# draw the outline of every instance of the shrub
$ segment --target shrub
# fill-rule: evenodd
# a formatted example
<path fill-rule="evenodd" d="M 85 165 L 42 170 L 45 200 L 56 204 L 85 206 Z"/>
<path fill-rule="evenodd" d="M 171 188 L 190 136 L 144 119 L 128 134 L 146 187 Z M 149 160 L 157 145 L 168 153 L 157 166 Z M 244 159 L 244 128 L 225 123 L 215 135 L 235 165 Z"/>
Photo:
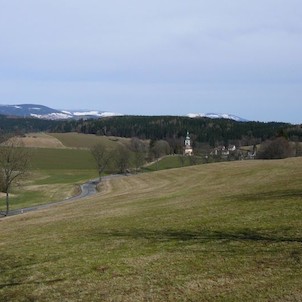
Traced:
<path fill-rule="evenodd" d="M 279 137 L 271 141 L 266 142 L 262 144 L 259 151 L 257 155 L 257 158 L 262 159 L 281 159 L 289 157 L 292 155 L 292 149 L 287 139 L 283 137 Z"/>

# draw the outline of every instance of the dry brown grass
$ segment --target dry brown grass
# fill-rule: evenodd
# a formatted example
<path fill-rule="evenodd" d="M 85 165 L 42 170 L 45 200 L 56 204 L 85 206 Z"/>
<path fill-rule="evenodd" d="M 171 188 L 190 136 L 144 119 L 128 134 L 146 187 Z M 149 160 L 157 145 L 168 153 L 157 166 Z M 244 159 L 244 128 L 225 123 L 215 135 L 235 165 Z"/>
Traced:
<path fill-rule="evenodd" d="M 31 148 L 55 148 L 53 149 L 62 148 L 68 148 L 89 149 L 95 145 L 99 143 L 105 144 L 109 149 L 115 149 L 117 144 L 128 145 L 131 139 L 112 137 L 98 136 L 90 134 L 70 133 L 45 133 L 39 132 L 37 133 L 31 133 L 27 134 L 23 137 L 19 137 L 15 138 L 16 142 L 20 142 L 20 145 Z"/>
<path fill-rule="evenodd" d="M 52 136 L 45 133 L 30 133 L 23 137 L 18 137 L 16 138 L 23 146 L 31 148 L 65 148 L 65 146 L 56 138 Z"/>
<path fill-rule="evenodd" d="M 102 192 L 94 197 L 17 217 L 10 217 L 0 221 L 0 252 L 1 256 L 0 295 L 4 301 L 261 301 L 301 301 L 302 263 L 302 214 L 301 201 L 302 157 L 279 161 L 256 161 L 212 164 L 112 179 L 101 186 Z"/>
<path fill-rule="evenodd" d="M 112 149 L 116 148 L 116 145 L 119 144 L 127 145 L 129 143 L 130 139 L 124 138 L 110 137 L 104 136 L 99 136 L 91 134 L 71 133 L 51 133 L 48 135 L 52 136 L 57 139 L 65 146 L 71 148 L 84 148 L 89 149 L 95 145 L 99 143 L 105 144 L 106 145 L 108 149 Z"/>

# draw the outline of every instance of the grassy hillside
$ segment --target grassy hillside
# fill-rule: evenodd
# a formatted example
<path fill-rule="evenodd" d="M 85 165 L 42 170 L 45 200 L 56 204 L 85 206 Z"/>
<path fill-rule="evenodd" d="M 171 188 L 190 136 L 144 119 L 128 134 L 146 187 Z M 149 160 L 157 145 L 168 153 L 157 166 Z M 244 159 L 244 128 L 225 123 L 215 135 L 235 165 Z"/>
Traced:
<path fill-rule="evenodd" d="M 22 186 L 13 186 L 10 198 L 10 208 L 13 209 L 62 200 L 77 193 L 78 185 L 92 178 L 97 178 L 97 174 L 96 165 L 89 148 L 100 142 L 105 144 L 109 150 L 113 150 L 120 144 L 128 144 L 130 139 L 103 137 L 75 133 L 61 134 L 30 133 L 23 137 L 17 137 L 21 140 L 23 145 L 28 148 L 30 156 L 30 170 L 26 177 L 26 182 L 21 182 Z M 5 208 L 5 198 L 4 194 L 0 194 L 0 211 Z"/>
<path fill-rule="evenodd" d="M 1 220 L 0 267 L 0 294 L 2 301 L 302 301 L 302 205 L 301 201 L 302 157 L 278 161 L 247 161 L 212 164 L 163 171 L 116 179 L 102 184 L 102 194 L 76 203 L 15 217 L 9 217 Z"/>
<path fill-rule="evenodd" d="M 25 147 L 32 148 L 46 148 L 51 149 L 64 148 L 68 148 L 89 149 L 95 145 L 101 143 L 107 146 L 107 148 L 112 149 L 116 148 L 117 144 L 121 144 L 128 145 L 131 139 L 116 137 L 99 136 L 91 134 L 71 133 L 48 133 L 38 132 L 36 133 L 29 133 L 23 136 L 17 138 Z"/>
<path fill-rule="evenodd" d="M 95 163 L 93 158 L 89 150 L 73 149 L 59 149 L 37 148 L 33 148 L 29 150 L 31 158 L 31 169 L 40 169 L 44 170 L 55 169 L 71 169 L 75 170 L 88 169 L 95 169 Z"/>
<path fill-rule="evenodd" d="M 24 179 L 20 182 L 21 186 L 14 184 L 11 191 L 10 200 L 10 209 L 22 208 L 39 204 L 43 204 L 54 201 L 59 201 L 77 194 L 79 189 L 79 185 L 90 179 L 98 177 L 97 171 L 95 167 L 95 162 L 89 150 L 77 149 L 65 149 L 30 148 L 29 153 L 31 158 L 30 163 L 30 169 Z M 5 197 L 3 193 L 0 197 L 0 210 L 4 210 L 5 206 Z"/>
<path fill-rule="evenodd" d="M 77 170 L 55 169 L 49 170 L 33 170 L 28 172 L 26 179 L 22 181 L 21 186 L 13 186 L 10 196 L 10 209 L 20 209 L 31 206 L 45 204 L 51 202 L 60 201 L 78 194 L 79 192 L 79 186 L 89 179 L 97 178 L 97 174 L 96 170 L 87 170 L 81 169 Z M 0 192 L 0 211 L 5 211 L 5 194 Z"/>
<path fill-rule="evenodd" d="M 109 149 L 113 149 L 115 148 L 117 143 L 123 144 L 127 144 L 129 141 L 129 139 L 123 138 L 114 137 L 98 136 L 91 134 L 69 133 L 50 133 L 50 135 L 60 141 L 64 146 L 74 148 L 90 148 L 99 143 L 105 144 Z"/>
<path fill-rule="evenodd" d="M 23 136 L 16 137 L 13 139 L 20 141 L 21 144 L 26 147 L 31 148 L 65 148 L 65 146 L 56 138 L 48 134 L 41 132 L 37 133 L 29 133 Z"/>
<path fill-rule="evenodd" d="M 165 156 L 161 158 L 158 160 L 146 165 L 142 170 L 148 172 L 149 172 L 168 169 L 185 167 L 186 166 L 190 166 L 194 164 L 200 164 L 204 163 L 204 159 L 201 157 L 190 157 L 179 155 L 171 155 L 169 156 Z"/>
<path fill-rule="evenodd" d="M 37 134 L 25 138 L 30 156 L 30 168 L 25 178 L 19 183 L 14 183 L 10 195 L 10 209 L 22 208 L 34 205 L 47 203 L 53 201 L 59 201 L 77 194 L 79 189 L 78 185 L 83 183 L 89 179 L 97 177 L 97 171 L 95 166 L 95 162 L 89 150 L 83 149 L 69 149 L 64 147 L 58 148 L 54 145 L 47 135 Z M 5 210 L 5 198 L 4 194 L 0 194 L 0 210 Z M 28 145 L 36 144 L 40 143 L 40 148 L 32 148 Z M 50 145 L 55 148 L 45 148 Z"/>

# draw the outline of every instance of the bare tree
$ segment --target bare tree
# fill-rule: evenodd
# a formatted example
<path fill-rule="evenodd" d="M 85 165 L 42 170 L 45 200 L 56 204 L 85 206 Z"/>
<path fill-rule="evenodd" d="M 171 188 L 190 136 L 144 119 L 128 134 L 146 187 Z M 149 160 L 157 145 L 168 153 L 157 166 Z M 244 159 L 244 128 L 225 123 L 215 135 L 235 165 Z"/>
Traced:
<path fill-rule="evenodd" d="M 170 146 L 168 142 L 164 140 L 159 140 L 155 142 L 153 147 L 152 147 L 151 151 L 155 159 L 159 159 L 161 157 L 165 155 L 170 154 Z"/>
<path fill-rule="evenodd" d="M 124 174 L 126 173 L 129 167 L 130 161 L 130 152 L 128 148 L 122 145 L 119 145 L 117 149 L 114 157 L 117 169 L 118 169 L 119 173 Z"/>
<path fill-rule="evenodd" d="M 171 150 L 170 150 L 172 154 L 182 154 L 183 152 L 183 144 L 184 138 L 176 138 L 176 135 L 173 135 L 175 136 L 171 138 L 167 138 L 166 141 L 169 143 L 170 147 Z"/>
<path fill-rule="evenodd" d="M 164 140 L 158 140 L 160 141 L 155 141 L 153 146 L 152 146 L 150 151 L 154 158 L 155 158 L 156 162 L 156 168 L 158 171 L 158 164 L 159 158 L 165 155 L 170 154 L 170 146 L 168 142 Z"/>
<path fill-rule="evenodd" d="M 302 146 L 300 142 L 296 142 L 295 145 L 296 156 L 299 157 L 297 156 L 302 156 Z"/>
<path fill-rule="evenodd" d="M 131 139 L 130 147 L 134 154 L 134 163 L 136 172 L 138 171 L 140 167 L 144 164 L 145 160 L 146 152 L 146 147 L 144 143 L 139 139 L 135 137 Z"/>
<path fill-rule="evenodd" d="M 257 158 L 262 159 L 279 159 L 286 158 L 292 156 L 292 152 L 293 152 L 292 148 L 289 142 L 286 138 L 282 137 L 277 137 L 277 138 L 271 141 L 266 142 L 262 144 L 258 153 L 257 154 Z"/>
<path fill-rule="evenodd" d="M 9 194 L 11 190 L 13 183 L 17 182 L 27 171 L 29 167 L 29 163 L 30 159 L 29 153 L 24 147 L 20 141 L 15 137 L 11 137 L 11 138 L 3 142 L 0 148 L 0 181 L 1 191 L 6 194 L 6 216 L 9 212 Z"/>
<path fill-rule="evenodd" d="M 99 180 L 101 181 L 102 174 L 103 174 L 105 170 L 108 166 L 112 158 L 112 152 L 109 152 L 104 144 L 99 143 L 99 144 L 93 146 L 90 151 L 92 155 L 95 160 L 99 176 Z"/>

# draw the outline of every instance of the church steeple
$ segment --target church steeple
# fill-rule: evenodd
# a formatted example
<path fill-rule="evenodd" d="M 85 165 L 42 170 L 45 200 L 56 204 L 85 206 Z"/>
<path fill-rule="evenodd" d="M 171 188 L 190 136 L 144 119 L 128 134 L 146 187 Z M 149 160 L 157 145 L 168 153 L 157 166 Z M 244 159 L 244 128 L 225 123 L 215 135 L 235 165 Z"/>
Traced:
<path fill-rule="evenodd" d="M 189 133 L 187 130 L 187 133 L 185 141 L 185 146 L 190 146 L 191 144 Z"/>
<path fill-rule="evenodd" d="M 188 130 L 187 133 L 184 143 L 184 155 L 192 156 L 191 155 L 193 154 L 193 150 L 191 146 L 191 141 L 190 136 Z"/>

